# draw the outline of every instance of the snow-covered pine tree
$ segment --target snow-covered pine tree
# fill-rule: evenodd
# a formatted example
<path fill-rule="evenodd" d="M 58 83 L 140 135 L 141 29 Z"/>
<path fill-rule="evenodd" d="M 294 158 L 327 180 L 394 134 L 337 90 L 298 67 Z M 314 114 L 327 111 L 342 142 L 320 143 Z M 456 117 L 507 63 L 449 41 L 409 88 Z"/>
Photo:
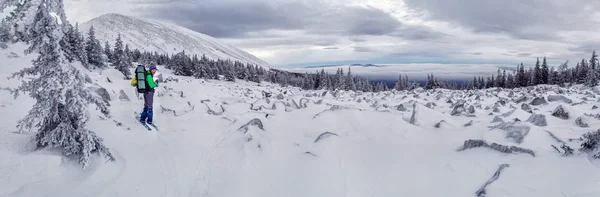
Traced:
<path fill-rule="evenodd" d="M 494 84 L 494 87 L 502 87 L 502 74 L 499 68 L 497 69 L 497 73 Z"/>
<path fill-rule="evenodd" d="M 579 72 L 577 76 L 577 83 L 583 84 L 587 82 L 586 81 L 588 76 L 589 68 L 587 64 L 585 59 L 582 59 L 579 65 Z"/>
<path fill-rule="evenodd" d="M 11 6 L 15 6 L 15 8 L 6 18 L 2 20 L 1 25 L 7 33 L 3 36 L 6 41 L 17 42 L 28 42 L 31 38 L 27 31 L 28 27 L 32 22 L 37 6 L 34 1 L 30 0 L 0 0 L 0 12 L 6 8 Z"/>
<path fill-rule="evenodd" d="M 109 112 L 107 107 L 100 97 L 95 96 L 84 87 L 85 80 L 83 74 L 67 61 L 65 60 L 59 43 L 64 35 L 60 23 L 65 22 L 49 14 L 62 10 L 56 8 L 57 4 L 62 4 L 62 0 L 40 0 L 32 23 L 28 27 L 28 34 L 32 35 L 30 47 L 24 52 L 27 54 L 36 53 L 40 54 L 33 62 L 33 67 L 26 68 L 14 73 L 11 77 L 22 78 L 26 75 L 38 76 L 32 80 L 24 81 L 15 92 L 16 97 L 19 91 L 28 92 L 31 97 L 36 99 L 36 103 L 26 116 L 17 123 L 20 131 L 34 127 L 38 128 L 38 132 L 34 138 L 38 149 L 49 147 L 61 147 L 65 156 L 75 158 L 85 168 L 90 162 L 92 154 L 96 153 L 108 157 L 111 161 L 115 160 L 108 148 L 104 146 L 102 139 L 85 127 L 89 118 L 87 111 L 87 103 L 94 103 L 107 116 Z"/>
<path fill-rule="evenodd" d="M 506 88 L 507 79 L 506 70 L 503 70 L 502 76 L 500 80 L 501 80 L 500 85 L 500 87 L 505 88 Z"/>
<path fill-rule="evenodd" d="M 591 87 L 597 86 L 600 79 L 599 78 L 599 74 L 597 69 L 597 65 L 598 61 L 597 56 L 594 49 L 592 56 L 589 61 L 589 70 L 587 73 L 585 83 L 586 86 Z"/>
<path fill-rule="evenodd" d="M 588 87 L 594 87 L 598 85 L 598 81 L 599 79 L 598 74 L 599 73 L 594 70 L 589 69 L 585 82 L 585 85 Z"/>
<path fill-rule="evenodd" d="M 351 67 L 348 67 L 348 71 L 346 76 L 345 79 L 345 83 L 346 85 L 345 90 L 349 90 L 356 91 L 356 85 L 354 81 L 354 77 L 352 75 L 351 71 Z"/>
<path fill-rule="evenodd" d="M 71 62 L 75 60 L 80 61 L 85 68 L 90 69 L 87 56 L 85 49 L 84 41 L 80 32 L 79 31 L 77 23 L 75 28 L 70 24 L 68 24 L 67 31 L 63 37 L 60 43 L 63 51 L 67 60 Z"/>
<path fill-rule="evenodd" d="M 403 82 L 401 74 L 399 74 L 398 78 L 398 82 L 397 80 L 393 88 L 394 89 L 398 91 L 399 91 L 403 90 L 402 83 Z"/>
<path fill-rule="evenodd" d="M 517 77 L 518 75 L 516 82 L 517 80 L 517 87 L 526 87 L 528 83 L 528 78 L 525 72 L 525 69 L 523 63 L 521 62 L 519 69 L 517 73 Z"/>
<path fill-rule="evenodd" d="M 534 85 L 542 84 L 543 83 L 542 70 L 541 70 L 539 58 L 538 57 L 534 68 L 533 82 L 533 86 Z"/>
<path fill-rule="evenodd" d="M 228 65 L 226 66 L 225 67 L 225 71 L 224 76 L 226 81 L 230 81 L 234 82 L 236 81 L 235 72 L 235 68 L 234 70 L 233 66 Z"/>
<path fill-rule="evenodd" d="M 110 63 L 114 62 L 113 61 L 113 57 L 111 47 L 108 41 L 106 41 L 105 44 L 104 50 L 104 54 L 107 56 L 109 64 Z"/>
<path fill-rule="evenodd" d="M 568 68 L 568 60 L 565 61 L 565 62 L 561 64 L 558 68 L 559 76 L 558 82 L 559 86 L 563 87 L 565 84 L 566 83 L 571 81 L 571 73 Z"/>
<path fill-rule="evenodd" d="M 541 67 L 541 75 L 540 73 L 541 78 L 541 82 L 544 84 L 549 84 L 549 77 L 550 73 L 548 65 L 546 59 L 546 57 L 544 57 L 543 60 Z"/>
<path fill-rule="evenodd" d="M 124 79 L 128 79 L 127 80 L 131 79 L 131 73 L 130 69 L 132 66 L 132 64 L 127 56 L 124 51 L 123 47 L 123 43 L 121 37 L 121 35 L 119 34 L 115 44 L 114 53 L 114 59 L 113 66 L 118 70 L 124 75 Z"/>
<path fill-rule="evenodd" d="M 513 89 L 511 88 L 515 88 L 515 84 L 514 81 L 515 81 L 512 73 L 509 73 L 507 76 L 505 87 L 508 88 Z"/>
<path fill-rule="evenodd" d="M 105 65 L 104 59 L 102 57 L 102 48 L 99 41 L 95 36 L 95 31 L 93 26 L 91 26 L 89 30 L 85 48 L 88 59 L 89 64 L 90 64 L 99 68 L 103 68 Z"/>

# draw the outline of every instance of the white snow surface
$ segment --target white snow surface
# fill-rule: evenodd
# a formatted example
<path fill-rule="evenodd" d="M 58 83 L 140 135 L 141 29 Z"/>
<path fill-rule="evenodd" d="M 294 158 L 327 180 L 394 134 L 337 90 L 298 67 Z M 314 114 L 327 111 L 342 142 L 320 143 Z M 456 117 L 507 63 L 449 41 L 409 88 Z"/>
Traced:
<path fill-rule="evenodd" d="M 184 51 L 188 54 L 196 54 L 200 57 L 204 54 L 210 59 L 219 59 L 237 61 L 259 65 L 266 69 L 273 68 L 270 64 L 260 59 L 249 53 L 210 36 L 170 23 L 119 14 L 112 13 L 102 15 L 80 25 L 80 31 L 87 33 L 92 25 L 94 26 L 97 39 L 101 41 L 102 47 L 107 40 L 112 48 L 118 36 L 120 33 L 124 44 L 129 44 L 130 49 L 138 49 L 141 51 L 146 51 L 164 53 L 171 55 Z"/>
<path fill-rule="evenodd" d="M 209 196 L 229 197 L 246 196 L 330 197 L 403 196 L 426 197 L 461 197 L 476 196 L 475 192 L 491 177 L 501 164 L 509 164 L 496 181 L 487 186 L 487 197 L 564 197 L 600 197 L 600 170 L 596 161 L 578 151 L 572 156 L 561 156 L 550 145 L 561 146 L 546 131 L 551 132 L 577 150 L 576 142 L 567 141 L 600 128 L 600 120 L 585 116 L 590 128 L 576 127 L 575 118 L 587 113 L 599 113 L 591 109 L 598 99 L 587 98 L 586 103 L 572 106 L 558 101 L 532 107 L 535 113 L 546 114 L 548 126 L 540 127 L 524 121 L 531 115 L 511 101 L 498 106 L 499 112 L 491 112 L 498 98 L 508 98 L 508 90 L 497 91 L 493 89 L 477 91 L 471 97 L 463 91 L 438 90 L 431 91 L 366 93 L 344 92 L 307 91 L 265 83 L 214 81 L 175 76 L 162 66 L 163 79 L 178 79 L 160 83 L 155 96 L 155 121 L 161 131 L 147 131 L 133 117 L 133 113 L 142 109 L 143 101 L 115 69 L 85 71 L 94 84 L 106 88 L 110 95 L 111 119 L 102 119 L 94 107 L 90 107 L 91 118 L 88 127 L 101 137 L 116 158 L 116 162 L 105 162 L 105 158 L 95 157 L 93 163 L 85 169 L 53 150 L 34 151 L 33 132 L 16 133 L 16 122 L 27 113 L 34 101 L 26 95 L 15 98 L 3 88 L 14 88 L 21 82 L 7 79 L 10 74 L 28 65 L 33 56 L 22 56 L 25 45 L 17 44 L 0 51 L 0 59 L 3 63 L 0 72 L 0 146 L 0 196 L 15 197 L 59 196 L 64 197 L 102 196 L 110 197 Z M 488 128 L 496 114 L 507 122 L 515 118 L 522 120 L 519 124 L 532 128 L 521 144 L 506 138 L 503 130 Z M 477 139 L 530 149 L 535 152 L 535 156 L 517 153 L 506 154 L 482 147 L 457 151 L 466 139 Z M 465 99 L 467 104 L 481 103 L 475 112 L 476 117 L 452 116 L 448 100 Z M 576 86 L 563 94 L 577 104 L 590 95 Z M 572 114 L 568 121 L 549 115 L 560 104 Z M 546 96 L 556 92 L 516 90 L 515 98 L 522 93 Z M 260 119 L 263 128 L 251 124 L 246 131 L 240 128 L 253 119 Z M 412 103 L 416 103 L 416 126 L 407 122 L 413 111 Z M 122 89 L 131 101 L 118 99 Z M 500 116 L 510 110 L 512 104 L 517 110 L 506 117 Z M 406 112 L 395 110 L 398 104 L 405 104 Z M 261 91 L 273 93 L 271 98 L 264 98 Z M 429 101 L 437 104 L 431 109 L 424 106 Z M 315 141 L 324 132 L 335 133 Z M 554 86 L 539 86 L 538 89 L 554 89 Z M 20 58 L 8 58 L 10 53 L 18 54 Z M 470 119 L 474 122 L 472 126 L 463 127 Z M 442 120 L 446 120 L 437 129 L 434 125 Z M 482 101 L 474 99 L 478 93 Z M 284 99 L 276 99 L 280 93 Z"/>

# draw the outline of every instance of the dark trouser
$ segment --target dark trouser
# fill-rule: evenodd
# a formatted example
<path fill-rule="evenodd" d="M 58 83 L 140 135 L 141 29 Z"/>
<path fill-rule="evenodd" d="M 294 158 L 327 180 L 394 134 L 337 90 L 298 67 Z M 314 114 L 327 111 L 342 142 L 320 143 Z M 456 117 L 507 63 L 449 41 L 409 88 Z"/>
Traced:
<path fill-rule="evenodd" d="M 147 118 L 147 122 L 151 123 L 153 120 L 153 112 L 152 108 L 153 104 L 153 96 L 155 91 L 156 90 L 152 89 L 143 94 L 144 100 L 144 106 L 140 121 L 145 123 Z"/>

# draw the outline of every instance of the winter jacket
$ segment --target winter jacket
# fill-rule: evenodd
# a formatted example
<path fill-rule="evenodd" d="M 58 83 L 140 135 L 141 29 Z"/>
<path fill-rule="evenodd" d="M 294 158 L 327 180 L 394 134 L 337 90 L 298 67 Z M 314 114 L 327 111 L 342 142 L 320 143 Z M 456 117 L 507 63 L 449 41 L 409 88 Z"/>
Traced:
<path fill-rule="evenodd" d="M 146 76 L 146 81 L 150 89 L 153 89 L 158 85 L 150 71 L 147 71 Z M 137 81 L 136 77 L 134 77 L 131 82 L 131 86 L 133 86 L 133 87 L 137 86 Z"/>

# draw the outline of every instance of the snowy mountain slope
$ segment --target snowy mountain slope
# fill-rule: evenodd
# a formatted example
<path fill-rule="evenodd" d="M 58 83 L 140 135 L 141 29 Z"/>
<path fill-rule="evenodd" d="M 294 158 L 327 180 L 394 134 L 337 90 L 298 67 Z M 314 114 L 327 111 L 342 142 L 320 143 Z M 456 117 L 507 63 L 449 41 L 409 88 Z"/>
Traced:
<path fill-rule="evenodd" d="M 593 105 L 598 105 L 598 93 L 578 87 L 568 89 L 546 86 L 511 91 L 490 89 L 470 92 L 442 90 L 430 91 L 366 93 L 338 91 L 308 91 L 265 83 L 259 84 L 242 82 L 234 83 L 175 76 L 160 66 L 165 81 L 159 85 L 155 99 L 155 120 L 161 131 L 147 131 L 133 119 L 133 113 L 140 110 L 143 103 L 119 72 L 113 69 L 86 71 L 92 83 L 105 88 L 110 98 L 112 119 L 103 119 L 92 107 L 89 128 L 103 138 L 117 160 L 111 163 L 99 157 L 85 170 L 51 150 L 34 151 L 28 140 L 34 133 L 14 134 L 16 122 L 26 114 L 33 101 L 24 95 L 15 100 L 6 90 L 0 90 L 0 179 L 0 196 L 14 197 L 25 196 L 111 196 L 289 196 L 293 197 L 320 196 L 383 196 L 456 197 L 473 196 L 493 175 L 501 164 L 509 164 L 494 182 L 485 187 L 486 195 L 491 197 L 528 196 L 558 197 L 567 196 L 590 197 L 600 195 L 598 162 L 576 151 L 574 155 L 561 156 L 550 145 L 561 146 L 547 131 L 577 150 L 577 142 L 568 140 L 600 128 L 600 120 L 583 114 L 598 114 L 598 109 L 592 110 Z M 5 78 L 28 64 L 32 58 L 21 55 L 26 46 L 19 44 L 0 51 L 0 61 L 5 63 L 0 72 L 0 86 L 14 88 L 20 82 Z M 530 106 L 534 113 L 545 114 L 548 126 L 538 126 L 526 121 L 530 114 L 521 108 L 522 103 L 532 103 L 534 94 L 547 100 L 550 95 L 560 94 L 572 100 L 571 104 L 556 101 Z M 482 147 L 457 151 L 470 139 L 530 149 L 535 156 L 517 152 L 505 153 Z M 510 125 L 516 117 L 521 120 L 509 128 L 529 128 L 520 143 L 507 135 L 511 129 L 489 128 L 501 123 L 491 121 L 497 116 Z M 571 114 L 567 121 L 549 115 L 560 104 Z M 574 121 L 583 116 L 589 127 L 579 127 Z M 414 105 L 417 111 L 414 116 L 416 125 L 410 124 Z M 515 102 L 522 94 L 528 96 L 523 101 Z M 433 124 L 445 120 L 437 129 Z M 272 93 L 271 97 L 265 98 L 263 92 Z M 468 121 L 473 121 L 472 126 L 464 126 Z"/>
<path fill-rule="evenodd" d="M 142 51 L 155 51 L 161 53 L 173 54 L 178 53 L 184 50 L 189 54 L 197 54 L 200 56 L 204 53 L 208 58 L 215 59 L 229 59 L 254 64 L 268 68 L 272 68 L 270 64 L 244 51 L 209 36 L 183 27 L 168 23 L 145 19 L 117 14 L 105 14 L 84 23 L 80 25 L 80 30 L 86 32 L 93 25 L 95 29 L 97 38 L 101 41 L 102 47 L 107 40 L 112 47 L 119 34 L 121 34 L 124 44 L 129 44 L 131 49 L 138 49 Z"/>

